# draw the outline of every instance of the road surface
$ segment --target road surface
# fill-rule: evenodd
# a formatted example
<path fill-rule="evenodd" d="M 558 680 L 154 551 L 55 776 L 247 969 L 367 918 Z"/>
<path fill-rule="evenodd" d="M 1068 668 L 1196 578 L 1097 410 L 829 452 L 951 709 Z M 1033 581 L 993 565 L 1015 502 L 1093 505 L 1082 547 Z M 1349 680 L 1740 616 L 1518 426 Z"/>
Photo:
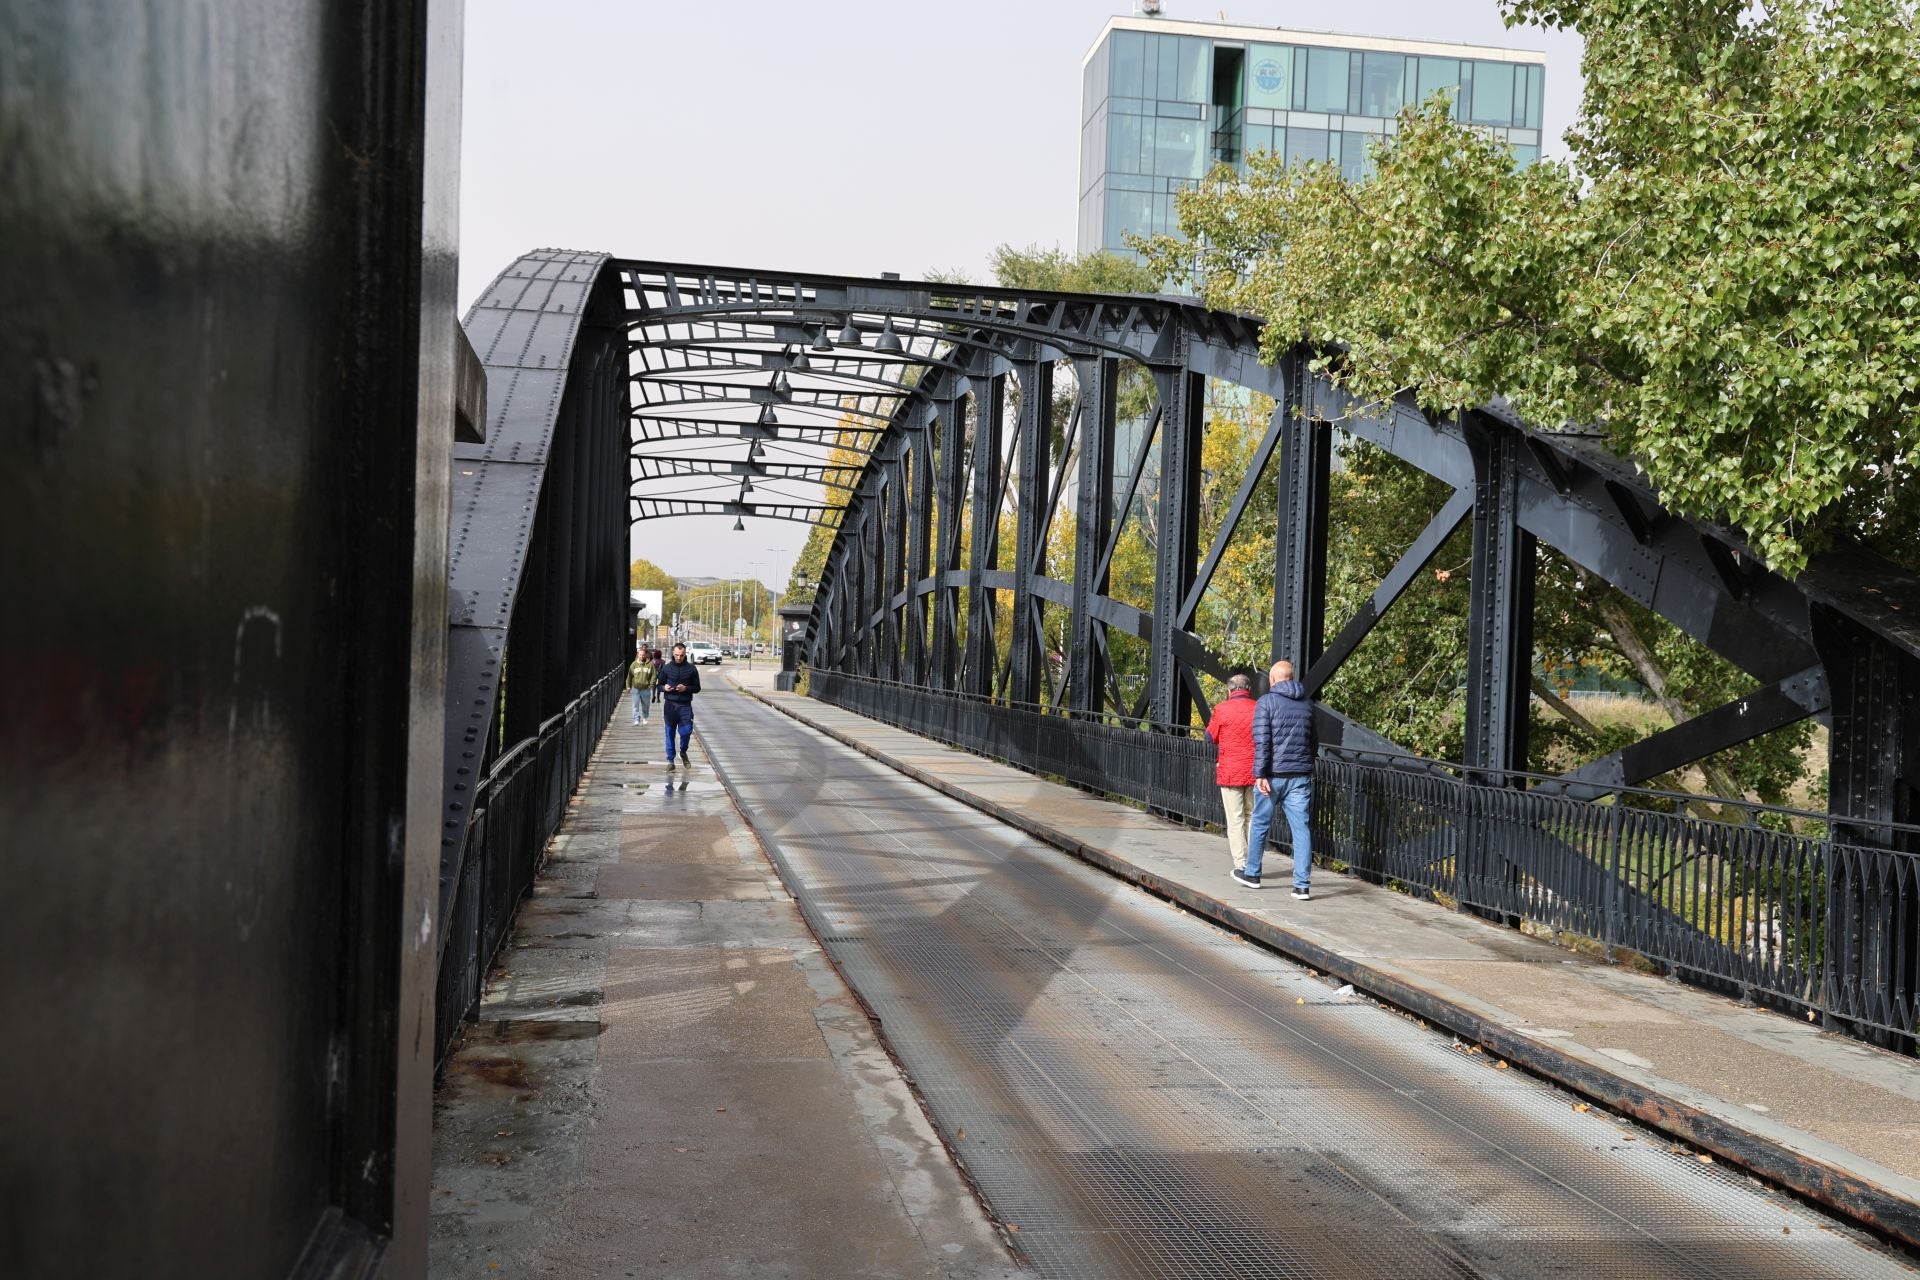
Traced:
<path fill-rule="evenodd" d="M 1059 1277 L 1767 1277 L 1914 1276 L 1907 1261 L 1831 1219 L 1652 1132 L 1581 1107 L 1577 1099 L 1363 999 L 914 782 L 737 692 L 712 692 L 700 701 L 700 736 L 833 959 L 881 1023 L 881 1030 L 991 1210 L 1041 1275 Z"/>

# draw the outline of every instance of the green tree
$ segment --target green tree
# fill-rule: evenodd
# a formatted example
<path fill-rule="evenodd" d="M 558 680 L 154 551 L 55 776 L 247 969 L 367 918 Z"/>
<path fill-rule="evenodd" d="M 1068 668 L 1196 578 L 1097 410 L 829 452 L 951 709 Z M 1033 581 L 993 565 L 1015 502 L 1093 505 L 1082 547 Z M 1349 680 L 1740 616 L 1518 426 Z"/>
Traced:
<path fill-rule="evenodd" d="M 670 619 L 681 608 L 676 579 L 649 559 L 637 558 L 630 563 L 629 580 L 630 588 L 634 590 L 657 589 L 664 591 L 664 607 L 666 618 Z"/>
<path fill-rule="evenodd" d="M 1192 281 L 1212 305 L 1264 315 L 1268 356 L 1302 339 L 1328 347 L 1325 368 L 1367 401 L 1411 389 L 1427 407 L 1445 411 L 1503 394 L 1532 422 L 1598 424 L 1619 453 L 1635 458 L 1672 507 L 1741 527 L 1765 562 L 1791 576 L 1827 540 L 1850 534 L 1909 564 L 1920 563 L 1920 503 L 1914 483 L 1920 439 L 1920 46 L 1910 0 L 1675 0 L 1502 0 L 1506 20 L 1577 29 L 1584 38 L 1585 102 L 1567 139 L 1573 162 L 1515 169 L 1507 145 L 1453 120 L 1442 97 L 1403 113 L 1397 133 L 1375 146 L 1376 176 L 1355 186 L 1326 164 L 1294 168 L 1256 154 L 1243 181 L 1224 173 L 1179 200 L 1184 240 L 1157 239 L 1147 253 L 1155 272 Z"/>

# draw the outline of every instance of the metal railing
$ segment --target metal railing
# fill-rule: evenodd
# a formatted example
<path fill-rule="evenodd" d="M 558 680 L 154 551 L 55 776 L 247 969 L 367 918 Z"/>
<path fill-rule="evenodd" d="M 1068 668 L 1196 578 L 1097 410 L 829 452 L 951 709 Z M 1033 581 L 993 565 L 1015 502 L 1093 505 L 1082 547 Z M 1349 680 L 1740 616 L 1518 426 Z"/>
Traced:
<path fill-rule="evenodd" d="M 1723 817 L 1703 817 L 1686 809 L 1700 797 L 1625 786 L 1577 799 L 1544 775 L 1468 771 L 1447 761 L 1323 748 L 1315 770 L 1315 862 L 1452 907 L 1570 934 L 1640 958 L 1683 980 L 1792 1012 L 1815 1011 L 1831 1027 L 1911 1049 L 1920 1010 L 1920 829 L 1740 801 L 1715 802 Z M 813 668 L 808 689 L 815 698 L 910 731 L 1195 824 L 1224 822 L 1211 745 L 1197 729 L 1081 715 Z M 1273 844 L 1284 852 L 1291 841 L 1284 823 L 1275 823 Z"/>
<path fill-rule="evenodd" d="M 570 799 L 619 700 L 626 668 L 624 663 L 606 674 L 559 713 L 542 723 L 538 732 L 504 751 L 476 789 L 452 905 L 443 919 L 436 1000 L 436 1033 L 440 1057 L 444 1057 L 460 1025 L 477 1005 L 489 965 L 510 930 L 517 906 L 539 872 L 548 845 L 563 820 Z"/>

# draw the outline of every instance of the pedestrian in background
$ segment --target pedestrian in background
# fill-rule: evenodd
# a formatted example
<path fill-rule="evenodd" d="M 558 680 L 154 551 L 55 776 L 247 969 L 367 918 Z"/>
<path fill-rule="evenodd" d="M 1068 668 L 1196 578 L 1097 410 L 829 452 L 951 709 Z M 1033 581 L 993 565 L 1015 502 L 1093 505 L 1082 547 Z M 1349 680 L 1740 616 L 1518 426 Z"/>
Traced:
<path fill-rule="evenodd" d="M 1216 780 L 1221 792 L 1233 877 L 1245 884 L 1254 780 L 1254 746 L 1252 729 L 1255 706 L 1249 675 L 1237 672 L 1228 681 L 1227 698 L 1215 706 L 1205 731 L 1217 748 Z"/>
<path fill-rule="evenodd" d="M 636 653 L 635 660 L 629 668 L 627 684 L 631 694 L 632 724 L 639 725 L 650 720 L 650 709 L 658 673 L 654 651 L 643 648 Z"/>
<path fill-rule="evenodd" d="M 1314 707 L 1291 662 L 1282 659 L 1271 667 L 1271 688 L 1255 704 L 1252 728 L 1256 793 L 1245 873 L 1234 878 L 1247 887 L 1259 888 L 1264 851 L 1276 804 L 1284 811 L 1291 833 L 1293 860 L 1293 898 L 1304 901 L 1310 898 L 1312 777 L 1316 753 Z"/>
<path fill-rule="evenodd" d="M 672 650 L 672 660 L 659 668 L 657 682 L 662 701 L 668 769 L 675 769 L 675 737 L 678 732 L 678 760 L 680 765 L 690 768 L 688 749 L 694 725 L 693 697 L 701 691 L 699 668 L 686 660 L 687 651 L 685 643 L 676 643 Z"/>

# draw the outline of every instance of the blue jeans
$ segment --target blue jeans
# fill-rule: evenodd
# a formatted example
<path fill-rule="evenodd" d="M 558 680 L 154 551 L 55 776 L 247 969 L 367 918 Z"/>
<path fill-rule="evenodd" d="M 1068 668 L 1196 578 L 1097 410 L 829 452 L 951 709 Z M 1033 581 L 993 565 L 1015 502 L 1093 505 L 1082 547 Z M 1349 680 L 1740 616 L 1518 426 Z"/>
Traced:
<path fill-rule="evenodd" d="M 663 701 L 663 716 L 666 751 L 670 760 L 675 753 L 675 735 L 678 730 L 678 752 L 683 758 L 687 755 L 694 724 L 694 712 L 691 702 Z"/>
<path fill-rule="evenodd" d="M 652 689 L 636 687 L 631 690 L 632 717 L 636 722 L 649 718 L 650 707 L 652 699 Z"/>
<path fill-rule="evenodd" d="M 1270 794 L 1255 793 L 1255 804 L 1250 826 L 1247 862 L 1247 875 L 1259 876 L 1276 803 L 1283 809 L 1290 829 L 1293 860 L 1293 887 L 1302 891 L 1308 888 L 1311 863 L 1311 840 L 1309 828 L 1312 800 L 1312 779 L 1309 774 L 1269 778 Z"/>

